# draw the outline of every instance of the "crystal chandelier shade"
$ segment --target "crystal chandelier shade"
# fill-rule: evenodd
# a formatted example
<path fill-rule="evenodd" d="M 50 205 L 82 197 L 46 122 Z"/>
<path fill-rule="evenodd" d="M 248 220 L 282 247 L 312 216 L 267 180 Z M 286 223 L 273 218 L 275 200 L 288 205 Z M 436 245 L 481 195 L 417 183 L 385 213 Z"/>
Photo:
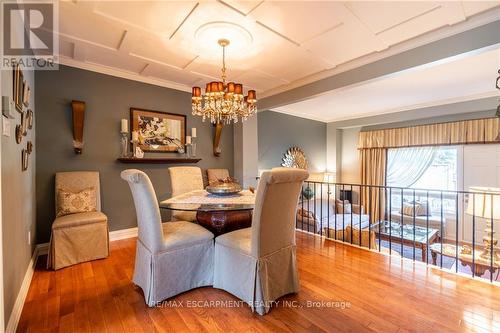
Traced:
<path fill-rule="evenodd" d="M 226 83 L 225 47 L 229 45 L 229 40 L 221 39 L 217 42 L 222 47 L 223 53 L 222 81 L 214 81 L 206 84 L 205 92 L 202 96 L 200 87 L 192 87 L 192 115 L 201 116 L 203 120 L 210 119 L 211 123 L 218 124 L 229 124 L 232 122 L 236 123 L 240 119 L 245 120 L 257 112 L 256 102 L 257 102 L 255 90 L 249 90 L 247 96 L 244 96 L 243 89 L 243 84 L 231 82 Z"/>

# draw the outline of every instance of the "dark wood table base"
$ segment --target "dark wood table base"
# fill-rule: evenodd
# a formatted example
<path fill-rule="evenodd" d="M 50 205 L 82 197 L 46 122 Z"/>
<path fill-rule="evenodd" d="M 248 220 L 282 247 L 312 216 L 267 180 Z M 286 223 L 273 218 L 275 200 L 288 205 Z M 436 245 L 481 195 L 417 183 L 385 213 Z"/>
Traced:
<path fill-rule="evenodd" d="M 207 229 L 212 232 L 216 236 L 236 230 L 244 228 L 250 227 L 252 222 L 252 210 L 242 210 L 238 211 L 198 211 L 196 217 L 199 224 Z"/>

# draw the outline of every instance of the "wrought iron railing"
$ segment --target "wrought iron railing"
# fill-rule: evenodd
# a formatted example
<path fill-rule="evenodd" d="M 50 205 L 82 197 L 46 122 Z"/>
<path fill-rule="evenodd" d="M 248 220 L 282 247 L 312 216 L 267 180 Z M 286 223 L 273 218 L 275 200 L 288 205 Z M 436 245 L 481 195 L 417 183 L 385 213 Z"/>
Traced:
<path fill-rule="evenodd" d="M 302 231 L 313 233 L 334 240 L 378 251 L 396 255 L 465 274 L 498 282 L 500 271 L 500 254 L 495 237 L 495 232 L 499 233 L 500 223 L 495 224 L 495 219 L 500 219 L 500 193 L 488 191 L 453 191 L 339 183 L 331 183 L 312 181 L 306 181 L 303 185 L 297 211 L 296 228 Z"/>

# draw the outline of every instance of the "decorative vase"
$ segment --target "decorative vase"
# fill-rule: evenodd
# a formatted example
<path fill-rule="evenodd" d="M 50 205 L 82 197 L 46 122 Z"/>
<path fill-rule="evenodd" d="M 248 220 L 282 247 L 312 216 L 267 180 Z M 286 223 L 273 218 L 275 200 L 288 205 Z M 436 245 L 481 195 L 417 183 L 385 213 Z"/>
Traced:
<path fill-rule="evenodd" d="M 302 196 L 307 200 L 309 200 L 313 198 L 315 194 L 314 190 L 312 189 L 309 186 L 302 191 Z"/>

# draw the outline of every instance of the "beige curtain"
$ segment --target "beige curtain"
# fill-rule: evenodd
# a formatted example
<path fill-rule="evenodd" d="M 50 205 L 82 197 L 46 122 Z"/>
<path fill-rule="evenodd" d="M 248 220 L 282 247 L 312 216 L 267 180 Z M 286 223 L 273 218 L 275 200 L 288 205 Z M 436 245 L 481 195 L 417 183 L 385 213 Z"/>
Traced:
<path fill-rule="evenodd" d="M 425 125 L 410 127 L 360 132 L 358 148 L 362 149 L 369 148 L 393 148 L 419 146 L 440 145 L 467 144 L 500 142 L 496 140 L 500 130 L 500 122 L 499 118 L 490 118 L 486 119 L 480 119 L 454 122 Z"/>
<path fill-rule="evenodd" d="M 372 185 L 385 186 L 386 165 L 387 149 L 383 148 L 375 148 L 373 149 L 363 149 L 360 151 L 361 157 L 361 185 Z M 363 187 L 361 190 L 361 200 L 367 211 L 370 216 L 370 220 L 372 223 L 383 219 L 385 214 L 385 193 L 383 189 L 376 187 Z"/>

